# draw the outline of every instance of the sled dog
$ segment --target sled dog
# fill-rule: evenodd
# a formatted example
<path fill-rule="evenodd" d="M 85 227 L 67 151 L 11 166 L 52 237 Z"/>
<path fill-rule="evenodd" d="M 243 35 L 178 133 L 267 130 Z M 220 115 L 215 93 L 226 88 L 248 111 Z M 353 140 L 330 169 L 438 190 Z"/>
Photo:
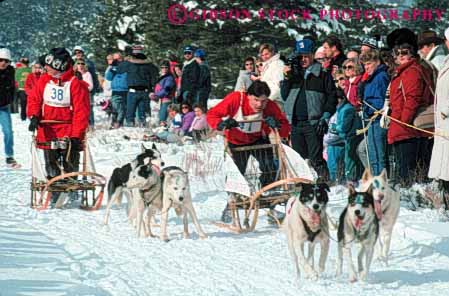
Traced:
<path fill-rule="evenodd" d="M 161 158 L 161 154 L 158 150 L 155 144 L 153 144 L 152 148 L 148 149 L 142 144 L 141 148 L 141 152 L 134 160 L 119 168 L 114 169 L 108 183 L 108 204 L 112 200 L 116 200 L 119 205 L 121 202 L 123 191 L 126 189 L 129 178 L 131 171 L 135 169 L 140 166 L 150 163 L 160 168 L 164 164 Z"/>
<path fill-rule="evenodd" d="M 378 243 L 379 251 L 379 259 L 383 261 L 388 265 L 388 260 L 389 252 L 393 229 L 399 213 L 400 205 L 400 195 L 399 188 L 394 188 L 389 183 L 387 177 L 387 172 L 385 168 L 379 176 L 372 176 L 370 170 L 365 170 L 364 175 L 363 173 L 361 188 L 367 188 L 372 187 L 375 212 L 379 221 L 380 226 L 379 245 Z"/>
<path fill-rule="evenodd" d="M 170 208 L 174 208 L 177 215 L 179 216 L 183 215 L 184 232 L 183 233 L 184 238 L 189 238 L 188 225 L 188 214 L 190 215 L 200 237 L 201 238 L 206 238 L 206 235 L 199 224 L 197 216 L 193 206 L 192 201 L 187 173 L 178 167 L 170 166 L 171 167 L 164 168 L 161 173 L 162 191 L 162 196 L 160 199 L 156 198 L 152 200 L 147 213 L 147 224 L 148 234 L 152 236 L 150 225 L 153 216 L 157 210 L 161 210 L 161 224 L 160 239 L 164 241 L 168 241 L 167 228 L 168 213 Z"/>
<path fill-rule="evenodd" d="M 300 269 L 299 265 L 301 265 L 307 278 L 318 279 L 318 273 L 314 268 L 314 249 L 316 244 L 320 244 L 319 273 L 323 272 L 329 249 L 329 230 L 326 209 L 328 198 L 329 186 L 325 183 L 317 184 L 302 184 L 298 195 L 291 197 L 287 204 L 286 217 L 283 224 L 285 230 L 287 234 L 288 246 L 289 250 L 294 262 L 298 279 L 300 276 Z M 305 257 L 304 246 L 307 241 L 309 244 L 309 252 L 307 257 Z"/>
<path fill-rule="evenodd" d="M 358 274 L 361 280 L 365 281 L 367 278 L 374 251 L 374 247 L 379 233 L 379 226 L 378 219 L 375 213 L 374 206 L 374 200 L 371 188 L 365 192 L 357 192 L 352 185 L 349 185 L 349 189 L 348 204 L 340 216 L 337 235 L 338 237 L 338 249 L 337 276 L 341 275 L 343 260 L 343 256 L 345 256 L 349 267 L 349 278 L 351 282 L 357 281 L 357 277 L 352 259 L 351 250 L 352 243 L 361 243 L 361 248 L 358 255 Z"/>
<path fill-rule="evenodd" d="M 140 193 L 138 192 L 148 190 L 154 187 L 159 183 L 160 184 L 159 168 L 151 163 L 138 166 L 134 169 L 130 171 L 124 192 L 128 195 L 128 200 L 130 212 L 128 215 L 130 222 L 136 217 L 131 218 L 131 212 L 134 207 L 135 201 L 139 200 Z M 104 224 L 107 224 L 112 204 L 117 197 L 118 199 L 118 195 L 115 195 L 114 199 L 111 199 L 107 204 L 105 217 Z"/>

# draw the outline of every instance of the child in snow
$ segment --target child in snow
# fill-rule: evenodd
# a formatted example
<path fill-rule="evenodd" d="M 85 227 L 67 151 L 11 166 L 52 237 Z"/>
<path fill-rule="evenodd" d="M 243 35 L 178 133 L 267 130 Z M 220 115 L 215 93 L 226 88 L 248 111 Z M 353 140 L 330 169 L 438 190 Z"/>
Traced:
<path fill-rule="evenodd" d="M 161 122 L 161 131 L 156 133 L 156 138 L 160 140 L 165 141 L 169 143 L 173 143 L 178 141 L 180 137 L 181 130 L 182 124 L 182 118 L 178 104 L 170 104 L 168 107 L 168 118 L 167 123 Z"/>
<path fill-rule="evenodd" d="M 194 110 L 195 116 L 191 125 L 189 132 L 195 141 L 199 141 L 204 138 L 207 132 L 208 128 L 208 126 L 206 116 L 204 113 L 204 109 L 202 105 L 198 103 L 194 104 L 193 108 Z"/>

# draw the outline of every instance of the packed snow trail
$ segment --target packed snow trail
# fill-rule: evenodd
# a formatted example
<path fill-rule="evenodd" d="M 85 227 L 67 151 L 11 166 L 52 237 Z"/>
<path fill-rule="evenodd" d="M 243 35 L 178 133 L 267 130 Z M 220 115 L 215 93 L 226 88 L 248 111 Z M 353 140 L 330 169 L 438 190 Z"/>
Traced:
<path fill-rule="evenodd" d="M 212 184 L 197 180 L 191 184 L 194 204 L 199 220 L 208 236 L 206 240 L 199 239 L 194 227 L 190 223 L 191 239 L 182 239 L 182 221 L 171 211 L 168 228 L 171 242 L 166 243 L 153 238 L 137 238 L 136 232 L 126 219 L 125 206 L 113 208 L 109 225 L 103 226 L 105 207 L 95 212 L 86 212 L 78 209 L 78 203 L 69 204 L 65 210 L 50 210 L 39 212 L 29 208 L 30 192 L 30 136 L 25 124 L 14 114 L 15 147 L 17 160 L 23 164 L 23 168 L 16 170 L 0 168 L 1 187 L 0 192 L 0 296 L 25 295 L 137 295 L 351 295 L 447 295 L 449 290 L 449 229 L 434 211 L 422 210 L 414 212 L 402 208 L 393 236 L 389 267 L 385 266 L 374 259 L 367 283 L 349 284 L 346 264 L 341 278 L 335 278 L 337 251 L 337 245 L 332 239 L 325 272 L 318 281 L 302 279 L 298 282 L 295 277 L 294 267 L 287 249 L 286 237 L 280 230 L 268 225 L 264 211 L 254 233 L 235 235 L 215 226 L 211 222 L 219 220 L 227 196 Z M 124 129 L 113 131 L 97 129 L 90 140 L 97 172 L 109 177 L 114 167 L 129 161 L 139 152 L 140 141 L 135 140 L 124 140 L 122 135 L 138 136 L 141 129 Z M 336 220 L 345 204 L 346 190 L 342 187 L 333 187 L 327 212 Z M 162 145 L 164 160 L 170 164 L 180 161 L 178 155 L 183 147 Z M 331 234 L 334 239 L 337 234 L 332 230 Z"/>

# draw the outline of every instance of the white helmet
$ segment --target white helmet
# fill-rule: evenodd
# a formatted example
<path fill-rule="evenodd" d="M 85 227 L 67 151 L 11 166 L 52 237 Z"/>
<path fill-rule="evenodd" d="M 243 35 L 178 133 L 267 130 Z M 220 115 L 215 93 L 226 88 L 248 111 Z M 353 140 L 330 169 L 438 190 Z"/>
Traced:
<path fill-rule="evenodd" d="M 0 59 L 5 59 L 11 61 L 11 53 L 9 49 L 5 48 L 0 48 Z"/>

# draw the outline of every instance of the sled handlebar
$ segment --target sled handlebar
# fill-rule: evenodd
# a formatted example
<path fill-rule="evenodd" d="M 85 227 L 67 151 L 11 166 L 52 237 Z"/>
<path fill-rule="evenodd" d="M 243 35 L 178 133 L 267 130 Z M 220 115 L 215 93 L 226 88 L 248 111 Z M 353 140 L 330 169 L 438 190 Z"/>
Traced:
<path fill-rule="evenodd" d="M 71 121 L 55 120 L 42 120 L 38 122 L 41 124 L 67 124 L 71 123 Z"/>

